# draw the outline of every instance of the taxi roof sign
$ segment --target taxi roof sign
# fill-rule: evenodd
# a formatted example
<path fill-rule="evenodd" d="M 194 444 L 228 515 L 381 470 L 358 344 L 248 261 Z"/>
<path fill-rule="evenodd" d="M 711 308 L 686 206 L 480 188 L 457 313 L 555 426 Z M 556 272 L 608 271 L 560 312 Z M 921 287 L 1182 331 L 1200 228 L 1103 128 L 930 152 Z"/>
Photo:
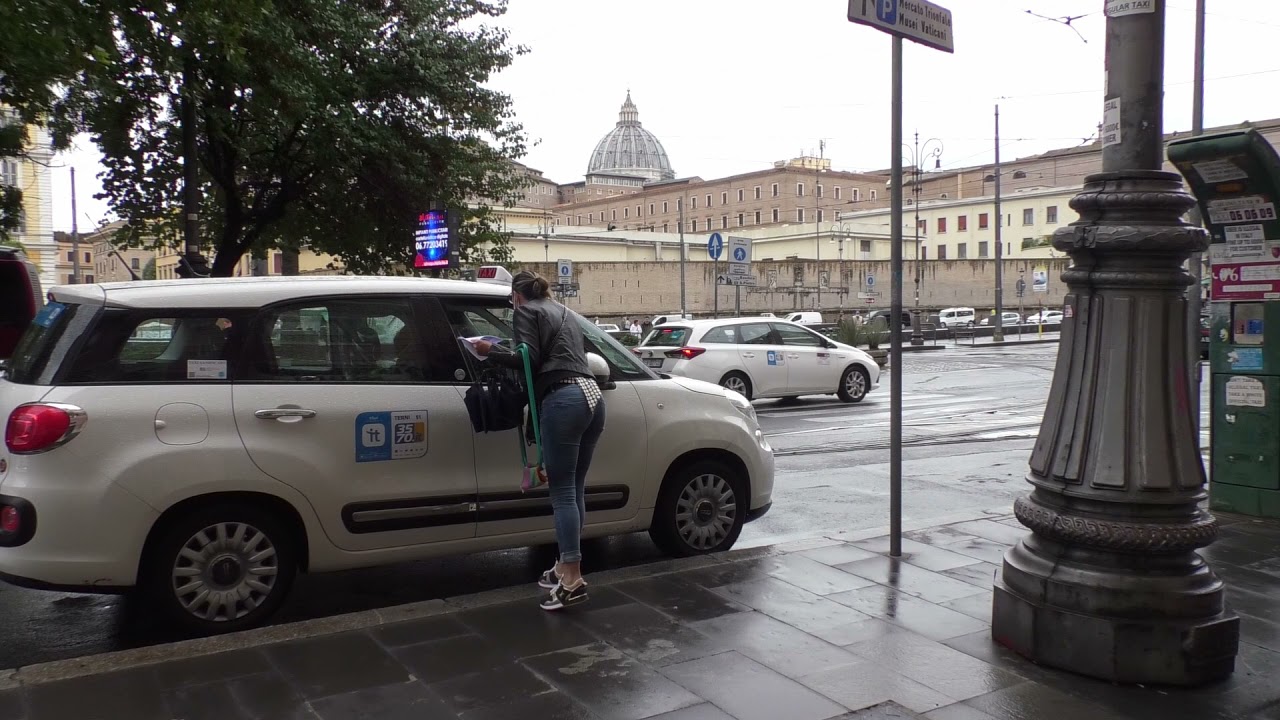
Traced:
<path fill-rule="evenodd" d="M 494 266 L 482 266 L 477 270 L 476 277 L 477 281 L 486 283 L 510 286 L 514 278 L 507 269 L 501 266 Z"/>

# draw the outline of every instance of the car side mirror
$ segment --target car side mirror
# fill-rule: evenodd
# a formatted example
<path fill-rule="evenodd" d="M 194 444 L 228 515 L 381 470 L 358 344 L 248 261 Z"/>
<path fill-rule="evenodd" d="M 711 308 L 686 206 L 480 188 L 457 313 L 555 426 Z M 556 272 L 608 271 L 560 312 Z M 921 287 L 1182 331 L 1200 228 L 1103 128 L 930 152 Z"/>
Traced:
<path fill-rule="evenodd" d="M 588 367 L 592 375 L 603 390 L 611 390 L 616 388 L 616 383 L 611 380 L 612 372 L 606 360 L 601 356 L 595 353 L 588 352 L 586 356 Z"/>

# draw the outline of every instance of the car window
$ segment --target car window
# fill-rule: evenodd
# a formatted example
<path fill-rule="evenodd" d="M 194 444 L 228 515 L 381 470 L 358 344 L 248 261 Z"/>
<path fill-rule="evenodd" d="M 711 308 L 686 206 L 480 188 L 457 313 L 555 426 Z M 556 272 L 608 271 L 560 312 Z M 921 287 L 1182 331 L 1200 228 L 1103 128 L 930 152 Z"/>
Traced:
<path fill-rule="evenodd" d="M 62 381 L 67 384 L 201 383 L 230 381 L 238 346 L 237 334 L 243 325 L 244 311 L 204 310 L 192 313 L 176 313 L 172 310 L 162 313 L 115 309 L 105 311 L 89 333 Z"/>
<path fill-rule="evenodd" d="M 824 341 L 816 335 L 801 328 L 787 325 L 777 324 L 775 329 L 781 338 L 783 344 L 789 346 L 822 347 L 825 345 Z"/>
<path fill-rule="evenodd" d="M 735 330 L 735 326 L 729 325 L 709 329 L 698 342 L 705 344 L 735 344 L 737 341 Z"/>
<path fill-rule="evenodd" d="M 765 345 L 778 344 L 774 339 L 770 325 L 766 323 L 752 323 L 739 326 L 739 335 L 741 344 L 748 344 Z"/>
<path fill-rule="evenodd" d="M 583 329 L 587 350 L 603 357 L 611 367 L 611 379 L 617 381 L 630 381 L 656 379 L 657 377 L 653 372 L 643 366 L 630 351 L 610 335 L 585 319 L 581 319 L 580 324 Z"/>
<path fill-rule="evenodd" d="M 249 359 L 246 363 L 246 379 L 251 381 L 290 382 L 406 384 L 428 382 L 452 382 L 463 366 L 456 342 L 442 342 L 416 310 L 414 301 L 406 297 L 395 298 L 313 300 L 272 308 L 261 315 L 249 340 Z"/>
<path fill-rule="evenodd" d="M 50 385 L 63 362 L 80 335 L 91 323 L 95 312 L 80 305 L 60 302 L 49 302 L 40 309 L 18 343 L 10 360 L 7 378 L 13 383 Z"/>
<path fill-rule="evenodd" d="M 645 344 L 649 346 L 666 347 L 682 347 L 688 340 L 691 331 L 689 327 L 673 326 L 664 325 L 654 330 L 647 340 Z"/>

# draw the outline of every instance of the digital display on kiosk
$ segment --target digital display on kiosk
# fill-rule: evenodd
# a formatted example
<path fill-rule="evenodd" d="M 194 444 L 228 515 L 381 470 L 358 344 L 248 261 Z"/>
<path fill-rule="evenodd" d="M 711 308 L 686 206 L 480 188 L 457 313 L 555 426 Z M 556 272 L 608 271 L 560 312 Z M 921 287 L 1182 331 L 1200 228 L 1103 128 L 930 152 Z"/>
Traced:
<path fill-rule="evenodd" d="M 451 236 L 447 210 L 432 210 L 419 215 L 415 236 L 414 268 L 420 269 L 441 268 L 450 267 L 450 250 L 453 240 Z"/>

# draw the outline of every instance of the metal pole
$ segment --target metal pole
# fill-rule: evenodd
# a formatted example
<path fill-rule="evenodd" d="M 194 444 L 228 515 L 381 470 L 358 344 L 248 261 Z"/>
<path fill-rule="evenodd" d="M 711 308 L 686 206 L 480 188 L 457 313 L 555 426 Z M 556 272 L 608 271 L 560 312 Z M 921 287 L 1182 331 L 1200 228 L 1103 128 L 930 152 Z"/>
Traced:
<path fill-rule="evenodd" d="M 735 317 L 741 317 L 741 290 L 740 286 L 735 286 Z"/>
<path fill-rule="evenodd" d="M 1189 406 L 1198 442 L 1201 425 L 1201 412 L 1200 318 L 1202 311 L 1202 285 L 1203 253 L 1195 252 L 1190 255 L 1188 266 L 1193 283 L 1187 297 L 1188 367 L 1190 378 Z M 1206 0 L 1196 0 L 1196 13 L 1193 86 L 1192 137 L 1203 134 L 1204 70 Z M 1189 220 L 1193 225 L 1202 226 L 1203 220 L 1197 206 L 1189 214 Z"/>
<path fill-rule="evenodd" d="M 719 277 L 718 268 L 718 258 L 713 258 L 713 293 L 714 297 L 713 308 L 713 317 L 718 318 L 718 307 L 719 285 L 718 281 Z"/>
<path fill-rule="evenodd" d="M 995 107 L 995 176 L 997 225 L 995 231 L 995 323 L 993 333 L 993 342 L 1004 342 L 1003 325 L 1003 246 L 1001 228 L 999 218 L 1001 211 L 999 202 L 1000 192 L 1000 144 L 999 121 L 999 107 L 998 102 Z"/>
<path fill-rule="evenodd" d="M 891 231 L 891 266 L 890 373 L 890 557 L 901 557 L 902 509 L 902 315 L 903 243 L 902 221 L 903 211 L 902 124 L 903 101 L 902 37 L 894 34 L 892 42 L 891 145 L 892 150 Z"/>
<path fill-rule="evenodd" d="M 194 59 L 189 58 L 184 62 L 183 79 L 184 90 L 180 105 L 182 125 L 183 161 L 183 188 L 184 236 L 185 253 L 190 259 L 200 254 L 201 247 L 199 237 L 199 213 L 200 197 L 198 183 L 196 109 L 193 101 L 195 65 Z"/>
<path fill-rule="evenodd" d="M 679 258 L 680 284 L 680 311 L 682 319 L 687 313 L 686 290 L 686 253 L 684 233 L 684 197 L 677 198 L 678 208 Z"/>
<path fill-rule="evenodd" d="M 72 221 L 72 262 L 73 270 L 71 284 L 79 284 L 81 280 L 81 272 L 79 256 L 79 238 L 78 233 L 76 196 L 75 181 L 75 167 L 70 167 L 71 189 Z"/>
<path fill-rule="evenodd" d="M 822 301 L 821 297 L 822 285 L 821 279 L 822 275 L 820 245 L 821 223 L 819 217 L 820 198 L 818 194 L 818 187 L 821 182 L 822 161 L 825 156 L 825 141 L 820 138 L 820 150 L 819 161 L 815 170 L 815 184 L 813 194 L 815 205 L 815 259 L 817 266 L 817 279 L 816 310 L 821 313 L 822 307 Z"/>

